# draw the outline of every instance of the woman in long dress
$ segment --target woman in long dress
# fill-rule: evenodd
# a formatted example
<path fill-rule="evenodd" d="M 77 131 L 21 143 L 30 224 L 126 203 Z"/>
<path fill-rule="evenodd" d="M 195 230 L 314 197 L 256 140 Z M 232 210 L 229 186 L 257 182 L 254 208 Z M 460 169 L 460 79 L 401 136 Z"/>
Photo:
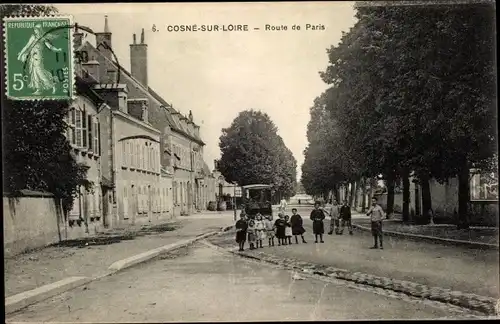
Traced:
<path fill-rule="evenodd" d="M 17 59 L 26 64 L 27 68 L 28 77 L 30 81 L 28 85 L 29 88 L 35 90 L 34 95 L 39 95 L 42 91 L 51 89 L 54 94 L 56 90 L 54 77 L 51 72 L 45 69 L 44 64 L 44 55 L 43 50 L 44 46 L 54 52 L 61 52 L 62 48 L 57 48 L 51 44 L 51 40 L 57 37 L 55 34 L 48 34 L 44 35 L 42 29 L 41 24 L 36 24 L 34 28 L 34 32 L 30 37 L 29 41 L 19 53 Z"/>

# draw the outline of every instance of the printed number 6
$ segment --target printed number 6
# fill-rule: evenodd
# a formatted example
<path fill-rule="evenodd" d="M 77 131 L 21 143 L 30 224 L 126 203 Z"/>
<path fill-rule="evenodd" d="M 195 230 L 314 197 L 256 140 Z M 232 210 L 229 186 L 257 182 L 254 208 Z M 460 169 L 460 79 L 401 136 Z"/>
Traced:
<path fill-rule="evenodd" d="M 19 91 L 23 89 L 24 88 L 23 75 L 21 74 L 14 74 L 14 82 L 13 89 L 17 91 Z"/>

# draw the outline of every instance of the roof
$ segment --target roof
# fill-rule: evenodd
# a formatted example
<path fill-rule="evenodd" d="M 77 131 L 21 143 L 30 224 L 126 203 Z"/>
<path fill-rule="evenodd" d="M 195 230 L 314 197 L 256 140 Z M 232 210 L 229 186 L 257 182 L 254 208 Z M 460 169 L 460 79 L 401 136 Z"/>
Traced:
<path fill-rule="evenodd" d="M 203 163 L 202 170 L 205 175 L 210 175 L 211 173 L 210 169 L 205 161 L 203 161 Z"/>
<path fill-rule="evenodd" d="M 242 186 L 242 188 L 247 189 L 267 189 L 272 188 L 272 185 L 264 184 L 250 184 L 252 185 L 248 185 Z"/>
<path fill-rule="evenodd" d="M 159 117 L 165 120 L 174 131 L 181 134 L 194 141 L 202 145 L 206 145 L 195 132 L 192 132 L 180 122 L 178 115 L 170 115 L 167 111 L 173 114 L 180 114 L 168 103 L 150 87 L 143 86 L 129 71 L 119 64 L 106 57 L 103 53 L 96 49 L 93 45 L 87 41 L 78 49 L 83 50 L 87 46 L 91 47 L 97 54 L 105 60 L 107 66 L 117 68 L 126 75 L 139 87 L 160 103 L 163 107 L 158 110 L 154 105 L 150 105 L 149 117 Z"/>

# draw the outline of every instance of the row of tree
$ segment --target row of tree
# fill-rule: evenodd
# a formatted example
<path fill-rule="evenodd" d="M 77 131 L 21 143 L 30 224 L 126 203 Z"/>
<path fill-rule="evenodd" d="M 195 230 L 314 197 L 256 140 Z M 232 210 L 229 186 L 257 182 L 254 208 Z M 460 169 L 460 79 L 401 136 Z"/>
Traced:
<path fill-rule="evenodd" d="M 2 169 L 3 183 L 3 190 L 15 196 L 19 195 L 21 190 L 25 189 L 52 193 L 58 201 L 62 201 L 65 211 L 69 210 L 72 206 L 74 197 L 81 185 L 88 188 L 92 185 L 86 180 L 87 169 L 83 165 L 79 165 L 71 154 L 71 148 L 65 136 L 67 127 L 64 118 L 68 113 L 70 101 L 12 101 L 5 97 L 3 90 L 1 95 L 2 109 L 2 141 L 3 145 L 2 156 L 3 165 Z M 21 15 L 30 16 L 48 15 L 57 13 L 57 9 L 51 6 L 31 5 L 0 5 L 0 18 Z M 4 38 L 1 37 L 1 63 L 5 62 L 4 54 L 5 47 Z M 1 69 L 2 86 L 5 90 L 5 70 Z M 0 25 L 1 32 L 3 35 L 3 25 Z"/>
<path fill-rule="evenodd" d="M 221 152 L 221 158 L 217 162 L 217 168 L 228 182 L 235 182 L 241 186 L 251 184 L 273 184 L 274 201 L 283 198 L 288 198 L 294 195 L 296 190 L 296 174 L 297 162 L 289 148 L 287 148 L 283 140 L 277 133 L 278 129 L 267 114 L 254 110 L 247 110 L 240 113 L 233 121 L 230 127 L 222 129 L 219 145 Z"/>
<path fill-rule="evenodd" d="M 471 168 L 492 169 L 496 147 L 496 89 L 494 4 L 475 4 L 467 5 L 397 6 L 386 5 L 374 6 L 356 6 L 358 23 L 343 35 L 339 44 L 328 49 L 329 64 L 325 72 L 320 72 L 321 78 L 331 87 L 315 100 L 308 129 L 309 144 L 305 151 L 305 162 L 302 168 L 302 182 L 309 193 L 318 194 L 351 183 L 351 188 L 360 183 L 362 189 L 366 188 L 366 182 L 381 174 L 388 187 L 388 213 L 392 212 L 394 200 L 394 183 L 403 181 L 403 218 L 409 220 L 409 177 L 413 177 L 420 184 L 422 191 L 422 222 L 427 223 L 432 210 L 429 179 L 433 178 L 442 183 L 452 177 L 458 177 L 459 199 L 458 214 L 461 227 L 468 227 L 469 177 Z"/>

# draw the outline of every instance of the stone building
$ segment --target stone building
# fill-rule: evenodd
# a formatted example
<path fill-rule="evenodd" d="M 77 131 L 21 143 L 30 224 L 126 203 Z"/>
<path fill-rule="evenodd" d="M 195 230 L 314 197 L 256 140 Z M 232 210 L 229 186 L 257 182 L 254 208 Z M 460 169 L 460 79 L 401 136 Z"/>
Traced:
<path fill-rule="evenodd" d="M 206 209 L 206 198 L 207 184 L 203 181 L 206 176 L 203 159 L 203 148 L 205 144 L 200 137 L 200 127 L 195 123 L 192 112 L 185 116 L 175 109 L 148 85 L 148 52 L 143 28 L 139 43 L 134 33 L 130 47 L 131 68 L 130 72 L 118 63 L 113 52 L 112 34 L 109 29 L 106 16 L 104 32 L 96 33 L 96 46 L 87 41 L 81 45 L 81 34 L 76 34 L 78 51 L 77 55 L 83 59 L 84 78 L 97 80 L 92 89 L 106 102 L 110 109 L 106 116 L 106 127 L 101 127 L 101 135 L 108 142 L 103 144 L 109 152 L 109 159 L 103 162 L 103 176 L 111 187 L 113 207 L 120 221 L 125 220 L 133 221 L 137 219 L 152 220 L 163 217 L 172 217 L 191 214 L 195 210 Z M 132 163 L 144 163 L 153 163 L 150 169 L 138 169 Z M 125 159 L 129 154 L 142 156 L 141 161 Z M 142 148 L 137 151 L 137 145 Z"/>
<path fill-rule="evenodd" d="M 77 98 L 70 106 L 66 120 L 68 126 L 66 135 L 71 147 L 71 152 L 77 163 L 84 165 L 87 169 L 87 180 L 91 186 L 87 190 L 82 184 L 77 190 L 77 195 L 74 200 L 73 207 L 68 213 L 68 221 L 71 226 L 77 222 L 80 226 L 82 222 L 91 223 L 101 221 L 102 213 L 101 167 L 101 160 L 102 154 L 100 142 L 100 121 L 99 110 L 102 106 L 102 101 L 86 82 L 83 81 L 80 75 L 77 75 L 76 85 L 77 91 Z"/>

